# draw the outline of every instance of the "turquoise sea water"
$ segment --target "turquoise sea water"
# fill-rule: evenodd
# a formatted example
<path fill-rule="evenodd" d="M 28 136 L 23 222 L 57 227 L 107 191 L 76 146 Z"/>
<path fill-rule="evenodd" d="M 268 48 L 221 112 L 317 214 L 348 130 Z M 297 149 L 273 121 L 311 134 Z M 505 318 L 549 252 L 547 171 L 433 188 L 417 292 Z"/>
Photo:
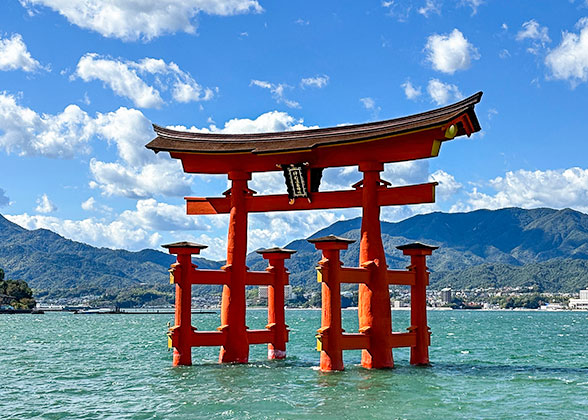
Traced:
<path fill-rule="evenodd" d="M 291 309 L 286 315 L 291 331 L 287 360 L 267 362 L 265 345 L 252 346 L 249 365 L 217 365 L 218 348 L 193 349 L 193 367 L 172 368 L 165 335 L 170 315 L 78 315 L 57 313 L 40 315 L 0 315 L 0 419 L 293 419 L 297 418 L 336 419 L 588 419 L 588 312 L 539 312 L 431 311 L 428 318 L 432 331 L 431 368 L 409 366 L 407 349 L 394 350 L 396 366 L 393 370 L 371 371 L 359 367 L 360 352 L 345 352 L 346 372 L 324 374 L 315 370 L 318 363 L 314 334 L 320 323 L 320 311 Z M 213 329 L 219 324 L 218 315 L 193 315 L 193 322 L 200 330 Z M 265 311 L 249 310 L 248 324 L 252 329 L 265 326 Z M 409 312 L 394 312 L 394 329 L 401 332 L 408 324 Z M 344 328 L 348 331 L 357 330 L 356 311 L 344 311 Z"/>

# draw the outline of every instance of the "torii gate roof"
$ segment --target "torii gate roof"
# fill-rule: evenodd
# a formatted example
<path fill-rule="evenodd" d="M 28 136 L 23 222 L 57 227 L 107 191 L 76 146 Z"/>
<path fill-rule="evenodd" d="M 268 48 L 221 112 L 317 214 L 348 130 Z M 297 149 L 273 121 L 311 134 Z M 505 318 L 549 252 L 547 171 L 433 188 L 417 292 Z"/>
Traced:
<path fill-rule="evenodd" d="M 438 155 L 441 142 L 463 135 L 468 135 L 481 129 L 473 107 L 481 100 L 482 92 L 478 92 L 470 97 L 454 104 L 419 114 L 377 122 L 326 128 L 280 132 L 245 134 L 224 134 L 177 131 L 153 125 L 157 137 L 145 146 L 155 152 L 165 151 L 170 153 L 171 157 L 181 159 L 186 172 L 223 174 L 232 171 L 261 172 L 277 170 L 276 165 L 307 161 L 311 167 L 328 167 L 356 165 L 362 161 L 373 161 L 385 163 L 425 158 Z M 458 130 L 451 136 L 447 136 L 447 128 L 454 124 Z"/>

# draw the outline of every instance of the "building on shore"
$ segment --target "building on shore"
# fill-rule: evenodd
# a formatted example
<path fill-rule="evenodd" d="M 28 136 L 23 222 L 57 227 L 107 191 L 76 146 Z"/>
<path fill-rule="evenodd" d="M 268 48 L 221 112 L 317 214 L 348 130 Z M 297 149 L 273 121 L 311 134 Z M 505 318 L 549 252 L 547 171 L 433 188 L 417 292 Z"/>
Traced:
<path fill-rule="evenodd" d="M 573 298 L 569 300 L 569 308 L 572 309 L 588 310 L 588 289 L 584 289 L 586 290 L 581 290 L 580 293 L 579 299 L 575 299 Z"/>
<path fill-rule="evenodd" d="M 441 301 L 444 303 L 451 303 L 451 302 L 453 298 L 453 293 L 451 288 L 443 288 L 441 291 Z"/>

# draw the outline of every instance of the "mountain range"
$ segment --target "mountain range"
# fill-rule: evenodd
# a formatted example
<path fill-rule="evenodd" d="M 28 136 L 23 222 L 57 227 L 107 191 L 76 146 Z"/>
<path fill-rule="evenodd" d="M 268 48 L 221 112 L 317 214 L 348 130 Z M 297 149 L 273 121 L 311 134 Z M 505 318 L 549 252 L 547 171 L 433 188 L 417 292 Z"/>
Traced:
<path fill-rule="evenodd" d="M 450 286 L 456 289 L 483 287 L 534 287 L 538 290 L 550 292 L 575 292 L 588 286 L 588 215 L 572 210 L 506 208 L 498 210 L 480 210 L 463 213 L 433 213 L 415 216 L 397 223 L 381 222 L 382 236 L 389 268 L 405 268 L 408 264 L 408 259 L 395 246 L 417 241 L 439 246 L 427 262 L 431 273 L 431 288 Z M 150 249 L 134 252 L 95 247 L 67 239 L 46 229 L 27 230 L 0 216 L 0 268 L 4 269 L 7 278 L 26 280 L 35 291 L 69 290 L 72 294 L 93 292 L 98 293 L 107 289 L 167 283 L 167 270 L 176 257 L 166 253 Z M 314 267 L 320 258 L 320 253 L 305 239 L 298 239 L 284 246 L 298 251 L 287 263 L 291 285 L 312 289 L 318 289 Z M 337 222 L 313 234 L 311 238 L 332 234 L 357 240 L 341 256 L 346 266 L 357 266 L 361 218 Z M 257 253 L 248 255 L 248 266 L 253 270 L 263 270 L 267 264 Z M 224 262 L 195 258 L 195 263 L 202 268 L 219 268 Z"/>

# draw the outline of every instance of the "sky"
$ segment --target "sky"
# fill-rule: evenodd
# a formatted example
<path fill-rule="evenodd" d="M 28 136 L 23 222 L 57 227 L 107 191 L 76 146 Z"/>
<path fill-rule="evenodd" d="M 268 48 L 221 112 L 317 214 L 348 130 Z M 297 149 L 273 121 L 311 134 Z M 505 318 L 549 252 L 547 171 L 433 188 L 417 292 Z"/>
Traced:
<path fill-rule="evenodd" d="M 180 164 L 166 153 L 154 154 L 143 146 L 155 137 L 151 123 L 178 129 L 230 133 L 279 131 L 360 123 L 399 117 L 434 109 L 483 90 L 482 102 L 475 108 L 483 131 L 445 143 L 438 158 L 386 165 L 382 178 L 396 185 L 439 181 L 436 204 L 383 208 L 382 220 L 398 221 L 416 214 L 438 211 L 454 212 L 511 207 L 571 208 L 588 214 L 588 0 L 501 0 L 278 1 L 260 0 L 2 0 L 0 7 L 0 213 L 23 228 L 48 228 L 70 239 L 102 247 L 136 250 L 189 239 L 209 246 L 201 256 L 221 260 L 226 254 L 227 215 L 186 216 L 183 196 L 218 196 L 228 187 L 226 176 L 185 175 Z M 249 250 L 286 245 L 289 241 L 307 236 L 338 220 L 360 216 L 360 209 L 258 214 L 249 215 Z M 355 168 L 330 168 L 324 174 L 323 189 L 345 189 L 362 178 Z M 255 174 L 249 186 L 260 193 L 286 193 L 281 173 Z"/>

